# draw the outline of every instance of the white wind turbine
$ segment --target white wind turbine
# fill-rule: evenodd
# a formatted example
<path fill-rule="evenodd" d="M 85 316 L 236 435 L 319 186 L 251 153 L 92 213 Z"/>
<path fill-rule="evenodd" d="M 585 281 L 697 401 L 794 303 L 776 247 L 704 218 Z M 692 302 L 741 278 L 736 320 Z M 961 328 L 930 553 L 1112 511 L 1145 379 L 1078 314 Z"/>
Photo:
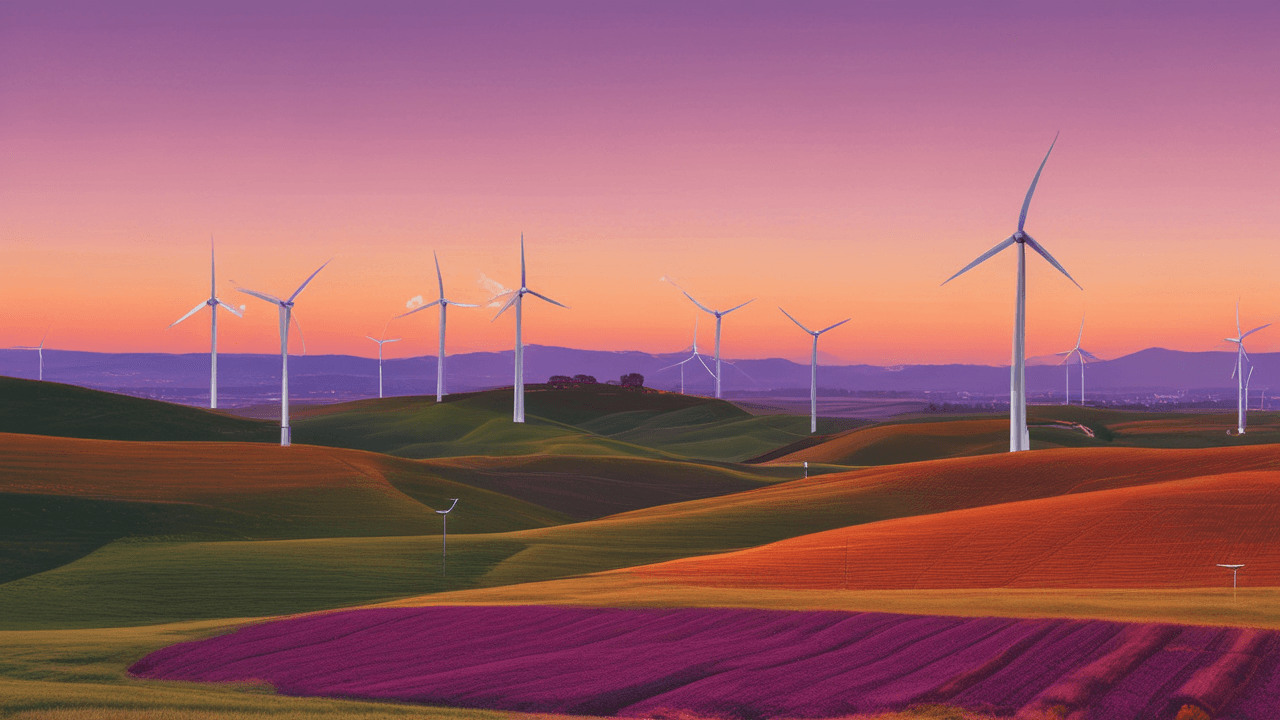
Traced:
<path fill-rule="evenodd" d="M 1081 397 L 1081 406 L 1085 403 L 1084 388 L 1084 366 L 1086 362 L 1100 362 L 1098 358 L 1088 351 L 1081 348 L 1082 332 L 1085 319 L 1083 315 L 1076 345 L 1073 349 L 1056 353 L 1054 354 L 1065 356 L 1060 364 L 1066 366 L 1066 394 L 1064 398 L 1064 404 L 1069 404 L 1069 384 L 1070 372 L 1069 363 L 1074 355 L 1078 358 L 1080 367 L 1081 385 L 1080 391 Z"/>
<path fill-rule="evenodd" d="M 38 352 L 38 379 L 43 381 L 43 347 L 49 331 L 48 327 L 38 346 L 15 346 L 9 349 L 28 350 L 33 350 Z"/>
<path fill-rule="evenodd" d="M 516 316 L 516 331 L 514 353 L 515 368 L 513 421 L 517 423 L 525 422 L 522 328 L 522 296 L 529 294 L 555 305 L 568 309 L 568 306 L 553 300 L 548 297 L 528 288 L 526 270 L 523 234 L 521 234 L 521 285 L 519 289 L 509 291 L 503 295 L 511 295 L 492 320 L 499 318 L 506 310 L 514 305 Z"/>
<path fill-rule="evenodd" d="M 821 330 L 815 331 L 810 330 L 779 306 L 779 310 L 803 330 L 813 336 L 813 342 L 811 360 L 811 434 L 816 433 L 816 393 L 817 387 L 816 378 L 818 337 L 822 334 L 839 326 L 851 320 L 851 318 L 846 319 Z"/>
<path fill-rule="evenodd" d="M 1232 377 L 1238 380 L 1238 434 L 1245 434 L 1247 422 L 1247 411 L 1246 378 L 1244 372 L 1243 363 L 1250 360 L 1244 346 L 1244 339 L 1256 332 L 1268 327 L 1270 323 L 1255 328 L 1242 334 L 1239 321 L 1239 300 L 1236 307 L 1236 314 L 1237 336 L 1233 338 L 1225 338 L 1226 341 L 1237 344 L 1237 361 L 1232 373 Z"/>
<path fill-rule="evenodd" d="M 1010 452 L 1030 450 L 1029 435 L 1026 424 L 1025 367 L 1025 324 L 1026 268 L 1025 247 L 1029 246 L 1044 258 L 1078 287 L 1079 283 L 1036 241 L 1023 231 L 1029 206 L 1040 175 L 1057 139 L 1056 135 L 1054 141 L 1036 173 L 1024 200 L 1016 232 L 998 244 L 942 283 L 944 285 L 1013 244 L 1018 247 L 1018 263 L 1011 371 L 1010 394 Z"/>
<path fill-rule="evenodd" d="M 739 305 L 723 311 L 713 310 L 703 305 L 667 276 L 663 276 L 660 280 L 664 280 L 670 283 L 678 289 L 699 308 L 712 315 L 716 318 L 715 351 L 715 398 L 721 398 L 722 363 L 721 356 L 721 339 L 722 317 L 754 301 L 755 298 Z"/>
<path fill-rule="evenodd" d="M 378 344 L 378 362 L 379 384 L 379 399 L 383 398 L 383 369 L 382 365 L 383 357 L 383 344 L 400 341 L 400 338 L 392 339 L 377 339 L 370 336 L 365 337 Z M 384 330 L 381 337 L 385 338 L 385 333 L 386 327 L 384 324 Z"/>
<path fill-rule="evenodd" d="M 685 394 L 685 388 L 684 365 L 697 359 L 714 380 L 715 374 L 705 362 L 697 349 L 697 338 L 698 320 L 695 316 L 695 331 L 693 337 L 692 354 L 689 358 L 669 366 L 663 368 L 658 371 L 658 373 L 678 366 L 681 370 L 681 394 Z"/>
<path fill-rule="evenodd" d="M 439 328 L 439 339 L 437 373 L 437 402 L 441 402 L 445 392 L 445 373 L 444 368 L 446 355 L 445 350 L 446 313 L 448 305 L 473 308 L 479 305 L 461 303 L 445 299 L 442 277 L 438 261 L 438 257 L 433 250 L 439 286 L 439 299 L 418 307 L 393 319 L 402 318 L 438 304 L 440 309 Z"/>
<path fill-rule="evenodd" d="M 210 409 L 217 409 L 217 316 L 218 308 L 222 307 L 237 317 L 243 317 L 244 304 L 238 309 L 220 300 L 216 295 L 216 266 L 213 241 L 211 237 L 211 286 L 209 298 L 199 304 L 185 315 L 170 325 L 166 330 L 175 326 L 193 315 L 205 307 L 209 307 L 211 311 L 211 362 Z"/>
<path fill-rule="evenodd" d="M 302 335 L 301 325 L 293 315 L 292 310 L 297 297 L 320 271 L 331 262 L 331 258 L 314 271 L 285 301 L 272 295 L 238 287 L 239 291 L 277 305 L 279 309 L 279 323 L 281 343 L 282 365 L 281 424 L 281 446 L 289 446 L 291 442 L 291 430 L 289 422 L 288 361 L 288 338 L 290 322 L 298 323 L 300 339 Z M 305 355 L 305 340 L 303 340 L 303 351 Z"/>

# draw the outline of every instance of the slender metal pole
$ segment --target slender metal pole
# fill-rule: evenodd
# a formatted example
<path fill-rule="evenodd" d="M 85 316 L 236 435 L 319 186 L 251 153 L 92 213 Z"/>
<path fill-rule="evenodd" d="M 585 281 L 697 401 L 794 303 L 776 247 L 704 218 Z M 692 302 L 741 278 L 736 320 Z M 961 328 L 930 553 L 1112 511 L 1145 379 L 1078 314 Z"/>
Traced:
<path fill-rule="evenodd" d="M 514 395 L 514 404 L 513 421 L 520 424 L 525 422 L 524 412 L 523 361 L 522 334 L 522 305 L 523 287 L 517 297 L 515 305 L 516 317 L 515 370 Z"/>
<path fill-rule="evenodd" d="M 217 318 L 218 306 L 216 302 L 211 305 L 212 316 L 211 325 L 211 374 L 210 397 L 210 409 L 217 409 Z"/>
<path fill-rule="evenodd" d="M 1025 380 L 1025 244 L 1018 241 L 1018 266 L 1015 319 L 1011 369 L 1010 408 L 1010 452 L 1024 451 L 1029 449 L 1029 437 L 1026 425 Z"/>
<path fill-rule="evenodd" d="M 814 333 L 811 360 L 811 426 L 810 430 L 811 434 L 816 433 L 816 392 L 817 388 L 816 379 L 817 355 L 818 335 Z"/>
<path fill-rule="evenodd" d="M 442 543 L 442 576 L 447 576 L 447 513 L 441 516 L 443 520 Z"/>
<path fill-rule="evenodd" d="M 441 403 L 444 393 L 445 373 L 444 369 L 445 359 L 445 339 L 447 302 L 442 299 L 440 303 L 439 338 L 437 374 L 437 388 L 436 401 Z"/>
<path fill-rule="evenodd" d="M 722 316 L 716 315 L 716 341 L 715 345 L 716 359 L 715 396 L 717 399 L 721 398 L 721 372 L 722 368 L 721 361 L 721 328 Z"/>
<path fill-rule="evenodd" d="M 288 359 L 287 351 L 289 323 L 291 318 L 291 307 L 281 304 L 280 311 L 281 340 L 282 356 L 282 385 L 281 408 L 281 447 L 291 446 L 291 431 L 289 421 Z"/>
<path fill-rule="evenodd" d="M 379 351 L 378 363 L 379 379 L 379 398 L 381 399 L 384 397 L 383 392 L 383 371 L 382 364 L 383 356 L 382 352 L 383 346 L 383 342 L 379 341 L 378 345 Z"/>

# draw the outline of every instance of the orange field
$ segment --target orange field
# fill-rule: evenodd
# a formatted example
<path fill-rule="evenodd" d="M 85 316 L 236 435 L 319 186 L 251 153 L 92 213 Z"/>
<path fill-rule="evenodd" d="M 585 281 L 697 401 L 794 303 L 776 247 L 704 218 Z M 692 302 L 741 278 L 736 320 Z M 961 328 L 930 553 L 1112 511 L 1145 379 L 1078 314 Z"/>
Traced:
<path fill-rule="evenodd" d="M 1240 579 L 1250 586 L 1280 586 L 1280 470 L 1235 472 L 896 519 L 808 535 L 734 553 L 675 561 L 624 571 L 698 586 L 881 589 L 1013 588 L 1172 588 L 1223 587 L 1232 577 L 1215 563 L 1246 563 Z"/>

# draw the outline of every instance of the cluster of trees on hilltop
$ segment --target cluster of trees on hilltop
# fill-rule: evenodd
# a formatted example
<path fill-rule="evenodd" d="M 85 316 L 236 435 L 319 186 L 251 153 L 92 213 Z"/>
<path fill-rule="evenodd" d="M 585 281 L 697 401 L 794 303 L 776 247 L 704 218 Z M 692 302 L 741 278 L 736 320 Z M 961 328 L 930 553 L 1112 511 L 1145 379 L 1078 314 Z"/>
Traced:
<path fill-rule="evenodd" d="M 599 384 L 597 379 L 593 375 L 579 374 L 574 376 L 562 375 L 553 375 L 549 377 L 547 384 L 554 388 L 565 388 Z M 629 373 L 621 376 L 620 381 L 607 381 L 611 385 L 619 385 L 626 388 L 643 388 L 644 376 L 639 373 Z"/>

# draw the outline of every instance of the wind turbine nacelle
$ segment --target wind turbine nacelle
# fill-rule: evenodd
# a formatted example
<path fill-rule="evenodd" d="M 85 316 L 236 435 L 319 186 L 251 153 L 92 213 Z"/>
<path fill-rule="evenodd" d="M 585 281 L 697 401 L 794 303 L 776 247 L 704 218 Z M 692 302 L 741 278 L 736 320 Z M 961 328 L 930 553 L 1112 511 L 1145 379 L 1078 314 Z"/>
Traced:
<path fill-rule="evenodd" d="M 1013 238 L 1017 243 L 1025 243 L 1026 235 L 1024 231 L 1019 230 L 1014 233 Z"/>

